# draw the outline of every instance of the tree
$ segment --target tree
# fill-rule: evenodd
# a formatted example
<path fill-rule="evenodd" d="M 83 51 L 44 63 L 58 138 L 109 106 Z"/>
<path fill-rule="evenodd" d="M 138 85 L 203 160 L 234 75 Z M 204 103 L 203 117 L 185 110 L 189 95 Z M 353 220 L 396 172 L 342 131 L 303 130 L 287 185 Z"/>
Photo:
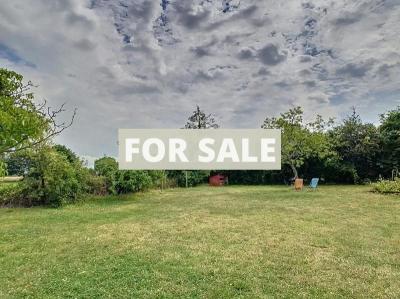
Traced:
<path fill-rule="evenodd" d="M 307 158 L 314 156 L 324 158 L 334 154 L 327 139 L 326 129 L 333 124 L 333 120 L 324 121 L 322 117 L 318 115 L 315 121 L 311 123 L 305 124 L 303 120 L 303 112 L 301 107 L 295 107 L 287 112 L 283 113 L 278 117 L 266 118 L 262 126 L 265 129 L 281 129 L 282 133 L 282 164 L 287 165 L 291 168 L 295 179 L 298 177 L 298 168 L 302 166 Z"/>
<path fill-rule="evenodd" d="M 116 178 L 118 170 L 118 163 L 114 158 L 105 156 L 99 159 L 94 162 L 94 168 L 97 175 L 104 176 L 106 179 L 107 190 L 112 194 L 116 193 L 115 184 L 116 186 Z"/>
<path fill-rule="evenodd" d="M 75 110 L 69 123 L 57 122 L 57 118 L 64 110 L 64 104 L 59 109 L 54 110 L 47 106 L 45 101 L 41 104 L 35 104 L 34 100 L 34 96 L 30 89 L 34 86 L 31 82 L 23 84 L 23 76 L 7 69 L 0 68 L 0 157 L 7 153 L 23 150 L 45 142 L 57 135 L 67 128 L 72 125 L 76 112 Z"/>
<path fill-rule="evenodd" d="M 69 162 L 72 163 L 80 163 L 80 160 L 77 154 L 67 147 L 66 146 L 57 144 L 58 145 L 54 145 L 53 148 L 54 149 L 59 153 L 66 157 Z"/>
<path fill-rule="evenodd" d="M 197 104 L 195 112 L 194 110 L 193 113 L 189 118 L 184 128 L 187 129 L 215 129 L 219 127 L 219 126 L 215 121 L 214 117 L 210 114 L 206 115 L 204 111 L 203 112 Z"/>
<path fill-rule="evenodd" d="M 194 186 L 204 182 L 209 175 L 210 171 L 201 171 L 197 170 L 189 171 L 181 171 L 178 170 L 174 171 L 168 171 L 168 176 L 176 180 L 177 184 L 180 186 Z M 196 106 L 196 110 L 193 111 L 193 114 L 189 117 L 184 129 L 216 129 L 220 127 L 216 122 L 212 114 L 207 115 L 204 111 L 203 112 L 197 104 Z"/>
<path fill-rule="evenodd" d="M 355 176 L 354 180 L 375 178 L 378 176 L 377 161 L 379 151 L 380 151 L 378 130 L 373 124 L 363 123 L 355 108 L 353 107 L 352 113 L 344 119 L 342 124 L 334 128 L 330 133 L 330 138 L 333 145 L 339 156 L 346 167 L 354 169 Z"/>
<path fill-rule="evenodd" d="M 381 158 L 379 162 L 384 171 L 385 175 L 389 176 L 393 170 L 400 170 L 400 105 L 397 109 L 389 111 L 385 114 L 381 115 L 381 124 L 379 128 L 379 132 L 381 137 L 382 153 Z"/>
<path fill-rule="evenodd" d="M 24 176 L 28 173 L 32 160 L 32 151 L 28 150 L 23 150 L 25 151 L 20 151 L 12 153 L 7 155 L 5 159 L 7 166 L 8 175 Z"/>
<path fill-rule="evenodd" d="M 42 146 L 32 153 L 31 164 L 27 175 L 24 181 L 27 187 L 27 196 L 31 202 L 31 204 L 43 204 L 57 206 L 70 202 L 76 201 L 81 193 L 82 194 L 85 186 L 83 184 L 80 173 L 80 169 L 75 167 L 68 161 L 66 157 L 59 153 L 49 146 Z"/>

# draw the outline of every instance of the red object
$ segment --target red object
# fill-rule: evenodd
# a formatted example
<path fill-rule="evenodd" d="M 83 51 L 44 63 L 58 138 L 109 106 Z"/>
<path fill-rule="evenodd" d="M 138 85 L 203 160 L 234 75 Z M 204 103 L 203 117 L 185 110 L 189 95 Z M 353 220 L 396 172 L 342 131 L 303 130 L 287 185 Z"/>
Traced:
<path fill-rule="evenodd" d="M 219 175 L 214 175 L 209 177 L 209 185 L 212 186 L 223 186 L 227 181 L 227 177 L 226 177 L 222 175 L 218 174 Z"/>

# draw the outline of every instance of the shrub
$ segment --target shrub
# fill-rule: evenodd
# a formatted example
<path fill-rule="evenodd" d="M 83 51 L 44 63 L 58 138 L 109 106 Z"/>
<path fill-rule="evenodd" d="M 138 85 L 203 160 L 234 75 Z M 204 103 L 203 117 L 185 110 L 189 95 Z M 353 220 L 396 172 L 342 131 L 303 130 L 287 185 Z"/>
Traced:
<path fill-rule="evenodd" d="M 0 206 L 13 206 L 26 205 L 30 204 L 25 201 L 26 185 L 21 182 L 17 183 L 0 183 Z"/>
<path fill-rule="evenodd" d="M 88 173 L 85 179 L 85 192 L 89 194 L 98 195 L 106 195 L 107 193 L 107 181 L 105 177 L 103 176 L 98 176 L 91 173 Z"/>
<path fill-rule="evenodd" d="M 64 203 L 72 202 L 77 200 L 79 195 L 83 193 L 84 187 L 82 180 L 82 174 L 76 165 L 69 163 L 66 157 L 49 147 L 45 147 L 40 149 L 32 155 L 32 164 L 24 181 L 26 182 L 28 195 L 31 201 L 37 204 L 44 204 L 54 206 L 58 206 Z"/>
<path fill-rule="evenodd" d="M 194 170 L 190 171 L 186 171 L 187 173 L 187 178 L 188 186 L 192 187 L 206 182 L 210 173 L 209 171 L 197 170 Z M 183 187 L 187 186 L 186 185 L 186 176 L 185 171 L 176 170 L 172 170 L 167 172 L 169 178 L 171 178 L 175 180 L 178 186 Z"/>
<path fill-rule="evenodd" d="M 109 194 L 114 194 L 117 192 L 116 187 L 116 177 L 118 170 L 118 163 L 114 158 L 110 157 L 104 157 L 95 161 L 94 165 L 94 169 L 97 175 L 105 177 L 106 183 L 106 188 Z"/>
<path fill-rule="evenodd" d="M 6 175 L 7 175 L 7 164 L 3 161 L 0 159 L 0 178 Z"/>
<path fill-rule="evenodd" d="M 116 189 L 118 194 L 125 193 L 136 192 L 146 190 L 153 186 L 153 182 L 152 178 L 147 171 L 119 170 L 116 175 Z"/>
<path fill-rule="evenodd" d="M 384 193 L 400 193 L 400 178 L 396 178 L 394 181 L 386 180 L 381 180 L 378 182 L 373 184 L 373 189 L 375 192 Z"/>

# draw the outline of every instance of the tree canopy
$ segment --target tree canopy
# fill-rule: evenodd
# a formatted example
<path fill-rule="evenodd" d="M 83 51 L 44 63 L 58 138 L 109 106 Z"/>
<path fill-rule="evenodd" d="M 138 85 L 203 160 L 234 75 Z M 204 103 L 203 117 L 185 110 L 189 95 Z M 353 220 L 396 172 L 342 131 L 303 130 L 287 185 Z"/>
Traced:
<path fill-rule="evenodd" d="M 325 132 L 325 129 L 331 125 L 333 121 L 332 120 L 324 121 L 322 117 L 318 115 L 314 122 L 310 123 L 304 123 L 303 118 L 303 111 L 301 107 L 295 107 L 277 117 L 266 118 L 262 126 L 265 129 L 281 129 L 282 133 L 282 164 L 285 164 L 291 167 L 294 177 L 298 178 L 298 168 L 302 166 L 306 160 L 312 156 L 321 157 L 325 157 L 333 154 Z"/>
<path fill-rule="evenodd" d="M 187 123 L 186 123 L 184 128 L 187 129 L 215 129 L 219 127 L 219 126 L 216 122 L 212 114 L 208 114 L 208 116 L 204 111 L 203 112 L 197 104 L 195 111 L 194 109 L 193 113 L 188 119 Z"/>
<path fill-rule="evenodd" d="M 75 115 L 75 111 L 69 123 L 62 122 L 58 124 L 57 120 L 57 116 L 64 111 L 64 105 L 55 110 L 47 106 L 46 100 L 41 104 L 34 103 L 34 95 L 31 89 L 33 85 L 30 81 L 24 85 L 23 80 L 23 76 L 7 69 L 0 68 L 0 156 L 12 152 L 28 148 L 46 141 L 57 135 L 67 128 L 72 124 Z"/>

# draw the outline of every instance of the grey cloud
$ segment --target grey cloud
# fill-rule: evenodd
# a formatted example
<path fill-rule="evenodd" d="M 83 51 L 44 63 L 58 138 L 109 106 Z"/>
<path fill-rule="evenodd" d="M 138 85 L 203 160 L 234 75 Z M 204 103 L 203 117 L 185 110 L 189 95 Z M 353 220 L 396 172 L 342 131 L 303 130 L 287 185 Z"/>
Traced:
<path fill-rule="evenodd" d="M 144 84 L 134 83 L 132 83 L 128 85 L 127 84 L 123 85 L 117 85 L 113 92 L 113 93 L 117 98 L 115 99 L 119 99 L 118 97 L 125 96 L 128 96 L 134 94 L 149 94 L 160 93 L 160 89 L 157 86 Z"/>
<path fill-rule="evenodd" d="M 200 46 L 194 47 L 193 47 L 189 50 L 192 51 L 196 56 L 200 58 L 204 56 L 210 56 L 211 54 L 211 48 L 215 45 L 216 45 L 218 41 L 214 38 L 213 40 L 208 43 L 205 44 Z"/>
<path fill-rule="evenodd" d="M 45 0 L 44 3 L 48 6 L 55 10 L 61 11 L 72 10 L 73 8 L 73 4 L 71 0 Z"/>
<path fill-rule="evenodd" d="M 333 24 L 337 26 L 347 26 L 353 24 L 357 22 L 362 18 L 362 14 L 358 12 L 349 12 L 347 13 L 341 13 L 343 14 L 339 17 L 333 20 Z"/>
<path fill-rule="evenodd" d="M 265 76 L 271 74 L 265 67 L 262 67 L 258 70 L 257 75 L 260 76 Z"/>
<path fill-rule="evenodd" d="M 203 23 L 205 23 L 211 13 L 207 10 L 205 10 L 201 12 L 194 13 L 191 7 L 187 5 L 184 5 L 175 3 L 174 6 L 175 9 L 178 14 L 178 22 L 188 29 L 192 30 L 193 29 L 197 28 Z"/>
<path fill-rule="evenodd" d="M 365 76 L 367 72 L 371 69 L 373 65 L 373 61 L 369 61 L 364 63 L 359 64 L 353 63 L 349 63 L 342 67 L 341 67 L 336 70 L 336 75 L 343 76 L 348 76 L 357 78 L 361 78 Z"/>
<path fill-rule="evenodd" d="M 307 69 L 304 69 L 300 71 L 299 74 L 301 77 L 308 76 L 309 76 L 313 73 L 311 71 Z"/>
<path fill-rule="evenodd" d="M 244 48 L 246 49 L 241 49 L 239 53 L 238 54 L 238 58 L 243 60 L 250 59 L 254 57 L 254 54 L 252 50 L 248 48 Z"/>
<path fill-rule="evenodd" d="M 281 88 L 288 89 L 286 88 L 291 88 L 293 84 L 287 80 L 284 80 L 277 82 L 273 85 L 275 85 Z"/>
<path fill-rule="evenodd" d="M 308 62 L 310 62 L 312 60 L 311 56 L 306 55 L 302 55 L 300 56 L 299 57 L 299 61 L 303 63 Z"/>
<path fill-rule="evenodd" d="M 252 5 L 242 10 L 236 15 L 236 17 L 243 18 L 248 18 L 254 15 L 258 8 L 256 5 Z"/>
<path fill-rule="evenodd" d="M 209 48 L 205 47 L 198 46 L 200 47 L 195 47 L 190 50 L 194 53 L 196 53 L 194 54 L 198 57 L 208 56 L 211 55 L 210 52 Z"/>
<path fill-rule="evenodd" d="M 222 20 L 216 21 L 210 24 L 205 28 L 208 30 L 215 30 L 225 25 L 228 25 L 228 23 L 238 22 L 240 20 L 245 20 L 249 23 L 256 27 L 260 27 L 265 25 L 266 23 L 270 23 L 270 22 L 269 18 L 265 17 L 266 16 L 258 17 L 254 16 L 258 10 L 260 10 L 258 6 L 256 5 L 252 5 L 244 9 L 239 10 L 235 13 L 232 14 L 229 18 Z"/>
<path fill-rule="evenodd" d="M 154 2 L 152 1 L 145 1 L 141 3 L 137 3 L 128 6 L 128 14 L 130 14 L 136 17 L 136 18 L 140 18 L 144 20 L 149 21 L 152 16 L 152 12 L 154 7 Z"/>
<path fill-rule="evenodd" d="M 317 86 L 315 85 L 317 85 L 315 81 L 304 81 L 303 84 L 309 88 L 313 88 Z"/>
<path fill-rule="evenodd" d="M 193 79 L 193 82 L 196 82 L 197 80 L 204 81 L 212 81 L 214 80 L 222 77 L 222 71 L 208 72 L 202 70 L 198 70 L 200 71 L 197 71 Z"/>
<path fill-rule="evenodd" d="M 262 63 L 273 66 L 278 64 L 286 60 L 286 55 L 282 54 L 279 53 L 277 46 L 276 46 L 272 44 L 268 44 L 258 51 L 258 57 Z"/>
<path fill-rule="evenodd" d="M 87 39 L 82 39 L 74 43 L 74 46 L 83 51 L 89 51 L 93 50 L 96 46 L 94 43 Z"/>
<path fill-rule="evenodd" d="M 329 98 L 322 96 L 314 95 L 316 96 L 309 96 L 308 98 L 313 101 L 315 101 L 319 103 L 325 103 L 329 102 Z"/>
<path fill-rule="evenodd" d="M 292 105 L 302 105 L 309 115 L 319 113 L 325 117 L 341 115 L 345 109 L 356 104 L 367 108 L 363 111 L 366 120 L 375 121 L 374 117 L 398 103 L 400 72 L 398 50 L 400 26 L 398 20 L 400 8 L 398 0 L 336 1 L 291 0 L 272 5 L 267 1 L 241 1 L 240 6 L 223 13 L 221 1 L 169 1 L 164 11 L 159 1 L 139 0 L 94 0 L 90 1 L 42 0 L 33 1 L 14 0 L 0 2 L 0 64 L 8 66 L 41 86 L 38 98 L 48 98 L 54 105 L 67 101 L 69 106 L 79 108 L 79 117 L 73 128 L 61 136 L 66 144 L 82 154 L 93 156 L 116 153 L 116 127 L 181 127 L 197 102 L 203 109 L 221 116 L 218 120 L 222 127 L 259 127 L 265 117 L 283 112 Z M 37 68 L 26 67 L 25 60 L 36 64 Z M 379 98 L 379 109 L 369 109 Z M 41 38 L 35 38 L 36 32 L 42 32 Z"/>
<path fill-rule="evenodd" d="M 88 19 L 86 16 L 74 13 L 75 12 L 69 12 L 66 17 L 66 21 L 68 25 L 76 25 L 88 29 L 92 30 L 95 26 L 92 20 Z"/>

